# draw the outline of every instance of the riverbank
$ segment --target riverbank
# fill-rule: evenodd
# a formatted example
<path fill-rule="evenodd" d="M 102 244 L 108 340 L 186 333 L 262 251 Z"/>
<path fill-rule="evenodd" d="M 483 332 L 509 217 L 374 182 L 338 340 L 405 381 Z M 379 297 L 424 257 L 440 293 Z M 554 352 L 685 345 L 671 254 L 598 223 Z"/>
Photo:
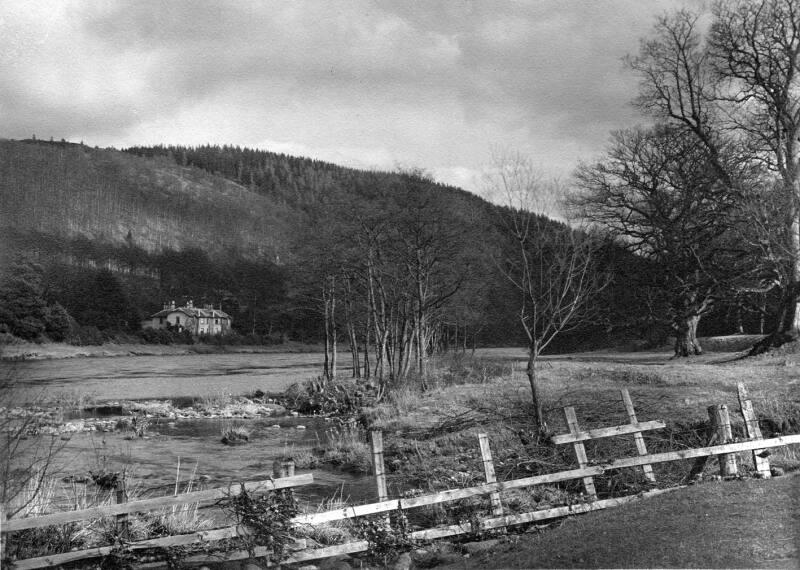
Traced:
<path fill-rule="evenodd" d="M 143 356 L 178 356 L 196 354 L 234 354 L 309 353 L 320 352 L 321 348 L 316 345 L 291 341 L 283 344 L 273 345 L 243 345 L 223 346 L 198 343 L 191 345 L 164 345 L 128 343 L 107 343 L 102 345 L 76 346 L 64 343 L 37 343 L 22 341 L 12 344 L 0 345 L 0 361 L 17 361 L 104 357 Z"/>

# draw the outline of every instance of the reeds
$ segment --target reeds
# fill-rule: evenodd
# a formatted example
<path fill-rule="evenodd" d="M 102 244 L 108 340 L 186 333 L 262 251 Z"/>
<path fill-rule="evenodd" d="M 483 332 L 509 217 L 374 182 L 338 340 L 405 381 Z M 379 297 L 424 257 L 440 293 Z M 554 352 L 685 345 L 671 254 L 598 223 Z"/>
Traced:
<path fill-rule="evenodd" d="M 251 434 L 249 429 L 245 425 L 228 422 L 224 422 L 221 433 L 221 442 L 227 445 L 241 445 L 248 442 Z"/>
<path fill-rule="evenodd" d="M 6 553 L 9 560 L 16 560 L 97 547 L 112 544 L 119 539 L 116 518 L 112 516 L 85 520 L 33 529 L 18 531 L 8 535 Z M 56 512 L 78 510 L 111 505 L 115 502 L 111 492 L 94 485 L 87 485 L 73 481 L 64 489 L 59 479 L 32 473 L 23 492 L 17 498 L 22 507 L 16 518 L 40 516 Z M 199 503 L 194 502 L 141 513 L 131 513 L 128 518 L 128 534 L 125 540 L 138 541 L 156 537 L 192 533 L 212 527 L 212 519 L 199 511 Z M 196 463 L 186 482 L 181 483 L 181 467 L 179 459 L 174 490 L 174 495 L 192 492 L 197 487 Z M 145 498 L 142 490 L 137 484 L 126 489 L 129 501 Z"/>
<path fill-rule="evenodd" d="M 324 546 L 342 544 L 352 540 L 358 535 L 358 522 L 353 520 L 343 519 L 342 520 L 332 521 L 315 525 L 304 525 L 298 529 L 300 535 L 311 539 Z M 331 497 L 320 502 L 316 509 L 316 513 L 331 511 L 344 508 L 349 506 L 349 501 L 343 497 L 341 488 L 337 497 L 336 493 Z"/>
<path fill-rule="evenodd" d="M 323 460 L 334 464 L 341 465 L 349 470 L 357 472 L 368 472 L 371 467 L 371 450 L 366 441 L 366 431 L 359 425 L 353 421 L 325 431 L 324 455 Z"/>

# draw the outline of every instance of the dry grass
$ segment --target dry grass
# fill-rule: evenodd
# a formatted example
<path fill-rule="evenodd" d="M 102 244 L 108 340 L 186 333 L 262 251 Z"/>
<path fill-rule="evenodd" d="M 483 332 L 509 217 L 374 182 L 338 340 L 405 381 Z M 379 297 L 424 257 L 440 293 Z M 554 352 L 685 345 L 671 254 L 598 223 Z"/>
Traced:
<path fill-rule="evenodd" d="M 296 469 L 309 470 L 317 468 L 321 462 L 320 456 L 312 450 L 307 448 L 293 448 L 290 450 L 284 450 L 284 457 L 290 459 L 294 462 Z"/>
<path fill-rule="evenodd" d="M 549 531 L 513 538 L 487 553 L 459 561 L 457 568 L 797 568 L 799 562 L 797 537 L 800 530 L 797 520 L 800 492 L 800 477 L 794 476 L 765 481 L 748 480 L 700 485 L 613 509 L 570 518 L 552 525 Z"/>
<path fill-rule="evenodd" d="M 103 517 L 59 525 L 20 531 L 9 535 L 7 549 L 8 559 L 17 560 L 114 544 L 118 539 L 116 517 Z M 115 504 L 113 492 L 98 487 L 72 482 L 65 489 L 57 478 L 46 477 L 37 483 L 37 478 L 32 476 L 26 489 L 27 495 L 20 497 L 27 505 L 16 518 L 31 517 L 62 511 L 81 510 Z M 162 536 L 190 533 L 211 528 L 213 521 L 198 510 L 199 503 L 188 503 L 153 511 L 131 514 L 128 518 L 128 540 L 135 541 Z M 197 485 L 196 464 L 187 481 L 181 485 L 181 467 L 178 463 L 174 495 L 194 491 Z M 140 485 L 130 485 L 126 490 L 129 502 L 145 498 Z"/>
<path fill-rule="evenodd" d="M 316 525 L 306 525 L 302 526 L 297 529 L 300 536 L 310 538 L 324 546 L 340 544 L 355 540 L 359 535 L 359 521 L 344 519 L 343 520 L 333 521 Z M 350 501 L 335 493 L 332 497 L 321 502 L 313 512 L 317 513 L 340 509 L 347 507 Z"/>
<path fill-rule="evenodd" d="M 367 435 L 365 430 L 355 422 L 349 422 L 326 431 L 324 443 L 322 449 L 324 453 L 323 461 L 339 465 L 350 471 L 365 473 L 371 469 L 371 449 L 367 441 Z"/>
<path fill-rule="evenodd" d="M 663 420 L 667 428 L 643 434 L 650 453 L 704 446 L 707 441 L 708 405 L 727 403 L 731 412 L 735 436 L 743 437 L 743 423 L 738 413 L 737 383 L 744 380 L 761 419 L 778 418 L 781 425 L 800 415 L 800 365 L 800 356 L 782 355 L 778 358 L 738 359 L 732 353 L 710 353 L 697 359 L 673 360 L 668 353 L 606 353 L 544 358 L 538 372 L 550 432 L 566 433 L 563 407 L 575 407 L 581 429 L 592 429 L 629 423 L 619 390 L 625 387 L 633 399 L 639 421 Z M 538 437 L 533 427 L 529 385 L 524 371 L 523 352 L 504 349 L 493 354 L 501 361 L 493 368 L 506 371 L 506 376 L 483 379 L 482 375 L 464 372 L 465 378 L 476 378 L 472 384 L 452 381 L 448 385 L 422 393 L 407 388 L 392 394 L 385 402 L 364 414 L 371 426 L 383 428 L 387 467 L 401 493 L 427 493 L 481 482 L 482 474 L 477 433 L 488 433 L 498 479 L 506 480 L 578 467 L 571 445 L 554 446 Z M 601 498 L 626 495 L 652 488 L 641 469 L 624 469 L 594 478 Z M 543 500 L 535 496 L 535 492 L 512 494 L 506 499 L 510 512 L 525 512 L 540 504 L 554 506 L 571 502 L 582 492 L 580 481 L 554 486 L 555 494 Z M 589 461 L 603 462 L 638 454 L 632 436 L 586 442 Z M 658 488 L 683 483 L 694 461 L 680 461 L 654 465 Z M 788 471 L 800 468 L 796 446 L 775 451 L 770 462 Z M 753 473 L 751 453 L 739 454 L 740 474 Z M 717 474 L 717 459 L 707 462 L 706 475 Z M 490 352 L 476 365 L 486 362 Z M 445 515 L 432 513 L 437 520 Z"/>
<path fill-rule="evenodd" d="M 206 410 L 210 411 L 224 408 L 233 403 L 234 399 L 232 392 L 228 387 L 217 387 L 215 390 L 201 397 L 197 406 L 201 410 Z"/>
<path fill-rule="evenodd" d="M 231 422 L 223 422 L 221 429 L 221 442 L 228 445 L 240 445 L 249 441 L 251 433 L 249 429 L 243 424 Z"/>

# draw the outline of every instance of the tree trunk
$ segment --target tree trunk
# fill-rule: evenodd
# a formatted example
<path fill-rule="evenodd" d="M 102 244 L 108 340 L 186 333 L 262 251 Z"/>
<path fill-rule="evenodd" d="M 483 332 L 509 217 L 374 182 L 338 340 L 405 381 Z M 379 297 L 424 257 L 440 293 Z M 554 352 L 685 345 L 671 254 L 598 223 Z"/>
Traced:
<path fill-rule="evenodd" d="M 352 285 L 349 277 L 346 281 L 345 314 L 347 331 L 352 361 L 352 378 L 361 379 L 361 374 L 359 354 L 359 347 L 354 320 Z"/>
<path fill-rule="evenodd" d="M 325 287 L 323 287 L 323 298 L 324 320 L 324 355 L 323 374 L 323 378 L 326 382 L 330 377 L 330 334 L 329 311 L 329 302 L 327 296 L 327 291 Z"/>
<path fill-rule="evenodd" d="M 352 360 L 352 369 L 353 367 L 352 375 L 354 379 L 361 379 L 361 370 L 360 366 L 361 364 L 359 354 L 359 345 L 354 326 L 352 322 L 348 322 L 348 329 L 349 341 Z"/>
<path fill-rule="evenodd" d="M 364 348 L 363 371 L 363 376 L 365 380 L 369 380 L 371 377 L 371 372 L 369 356 L 370 346 L 370 332 L 369 317 L 368 317 L 365 324 L 364 329 Z"/>
<path fill-rule="evenodd" d="M 337 345 L 335 315 L 335 277 L 329 275 L 326 279 L 323 289 L 324 326 L 325 340 L 325 352 L 323 377 L 327 380 L 335 378 L 337 373 Z"/>
<path fill-rule="evenodd" d="M 795 282 L 786 288 L 781 297 L 778 308 L 778 312 L 776 326 L 775 330 L 753 346 L 749 354 L 754 355 L 760 354 L 789 342 L 796 340 L 800 334 L 800 308 L 798 304 L 799 301 L 797 291 L 800 286 L 800 284 Z M 760 325 L 763 327 L 764 316 Z"/>
<path fill-rule="evenodd" d="M 330 370 L 331 378 L 335 380 L 337 373 L 337 338 L 335 316 L 336 303 L 335 292 L 335 278 L 331 278 L 330 318 L 330 325 L 331 331 L 330 335 L 331 343 L 331 357 Z"/>
<path fill-rule="evenodd" d="M 796 340 L 800 335 L 800 215 L 797 209 L 797 198 L 798 192 L 795 181 L 797 168 L 794 163 L 784 176 L 784 187 L 786 204 L 791 205 L 791 226 L 788 246 L 790 250 L 787 262 L 788 268 L 788 281 L 782 293 L 778 309 L 778 317 L 775 330 L 752 348 L 750 352 L 751 355 L 759 354 L 788 342 Z"/>
<path fill-rule="evenodd" d="M 548 430 L 544 416 L 542 403 L 538 388 L 538 384 L 535 366 L 538 359 L 538 345 L 534 342 L 529 348 L 529 355 L 527 365 L 527 375 L 531 389 L 535 426 L 539 434 L 546 434 Z"/>
<path fill-rule="evenodd" d="M 691 316 L 679 317 L 675 324 L 676 334 L 675 346 L 674 348 L 676 357 L 685 357 L 702 354 L 702 349 L 697 338 L 697 326 L 701 318 L 696 315 L 689 315 Z"/>

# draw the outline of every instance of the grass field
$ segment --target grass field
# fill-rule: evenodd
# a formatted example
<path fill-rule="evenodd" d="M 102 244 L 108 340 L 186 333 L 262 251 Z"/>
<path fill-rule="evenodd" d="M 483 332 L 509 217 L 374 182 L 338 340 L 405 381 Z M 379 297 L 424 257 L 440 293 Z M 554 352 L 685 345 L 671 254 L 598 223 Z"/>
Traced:
<path fill-rule="evenodd" d="M 513 534 L 483 554 L 462 559 L 452 568 L 665 567 L 798 567 L 797 547 L 800 542 L 800 475 L 800 449 L 796 446 L 774 451 L 769 460 L 788 474 L 771 480 L 714 481 L 718 461 L 708 461 L 705 483 L 626 506 L 567 519 L 540 532 Z M 673 360 L 668 352 L 631 353 L 607 352 L 548 357 L 541 362 L 540 375 L 549 427 L 554 434 L 566 432 L 562 407 L 575 406 L 581 428 L 590 429 L 628 423 L 619 389 L 629 389 L 640 421 L 663 420 L 668 428 L 645 434 L 649 452 L 703 446 L 706 438 L 707 406 L 728 404 L 736 433 L 741 434 L 742 420 L 738 413 L 737 382 L 745 382 L 767 438 L 773 429 L 797 433 L 800 421 L 800 355 L 788 351 L 756 358 L 743 358 L 741 353 L 718 351 L 690 360 Z M 577 467 L 570 446 L 555 447 L 536 441 L 531 421 L 530 393 L 523 365 L 524 353 L 518 349 L 485 350 L 478 360 L 451 363 L 429 393 L 397 392 L 391 401 L 370 412 L 374 424 L 383 428 L 389 466 L 397 493 L 416 487 L 416 493 L 477 484 L 482 480 L 477 433 L 488 433 L 499 480 L 504 480 Z M 517 512 L 557 506 L 582 489 L 578 484 L 536 489 L 532 492 L 503 495 L 506 511 Z M 595 479 L 601 498 L 635 493 L 647 487 L 639 471 L 629 469 Z M 631 436 L 586 443 L 589 460 L 601 461 L 637 454 Z M 693 465 L 689 460 L 654 466 L 659 488 L 680 484 Z M 454 505 L 454 513 L 431 513 L 429 523 L 448 523 L 488 508 L 486 502 Z M 740 472 L 747 476 L 752 473 L 752 458 L 745 452 L 738 455 Z M 730 341 L 720 341 L 721 348 L 730 348 Z"/>
<path fill-rule="evenodd" d="M 450 568 L 794 568 L 800 567 L 798 548 L 800 541 L 800 476 L 786 476 L 766 481 L 749 480 L 711 483 L 684 489 L 618 508 L 566 519 L 554 528 L 514 537 L 488 552 L 465 559 Z"/>

